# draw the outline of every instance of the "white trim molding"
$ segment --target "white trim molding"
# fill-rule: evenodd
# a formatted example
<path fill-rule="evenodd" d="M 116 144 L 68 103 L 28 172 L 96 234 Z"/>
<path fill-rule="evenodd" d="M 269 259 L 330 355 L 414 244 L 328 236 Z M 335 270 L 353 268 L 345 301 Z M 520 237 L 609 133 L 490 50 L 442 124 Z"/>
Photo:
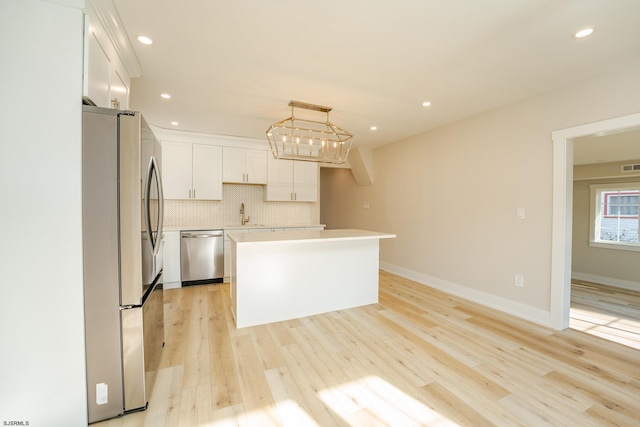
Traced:
<path fill-rule="evenodd" d="M 573 271 L 572 274 L 572 279 L 584 281 L 599 284 L 615 287 L 623 289 L 636 291 L 640 291 L 640 283 L 612 278 L 595 275 L 586 273 L 577 272 Z"/>
<path fill-rule="evenodd" d="M 596 122 L 552 132 L 553 148 L 553 206 L 551 278 L 550 309 L 550 325 L 557 329 L 566 329 L 569 325 L 571 267 L 572 235 L 573 169 L 573 138 L 596 134 L 623 130 L 640 126 L 640 112 L 630 115 Z"/>
<path fill-rule="evenodd" d="M 464 299 L 475 302 L 494 309 L 546 326 L 551 326 L 549 312 L 534 307 L 501 297 L 477 290 L 418 272 L 381 261 L 379 264 L 380 269 L 418 283 Z"/>

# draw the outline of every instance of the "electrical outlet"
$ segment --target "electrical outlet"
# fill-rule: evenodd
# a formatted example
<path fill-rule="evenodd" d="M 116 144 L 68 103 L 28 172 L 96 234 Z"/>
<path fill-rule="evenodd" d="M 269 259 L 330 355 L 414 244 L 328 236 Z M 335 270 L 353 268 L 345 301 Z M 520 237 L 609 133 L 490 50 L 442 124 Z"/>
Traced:
<path fill-rule="evenodd" d="M 104 383 L 100 383 L 96 384 L 96 404 L 99 405 L 107 404 L 108 402 L 108 384 Z"/>
<path fill-rule="evenodd" d="M 364 203 L 362 207 L 364 208 L 362 209 L 370 209 L 370 205 L 369 202 L 365 202 L 367 203 Z"/>
<path fill-rule="evenodd" d="M 514 284 L 518 287 L 523 287 L 524 285 L 524 279 L 523 275 L 517 274 L 515 274 Z"/>

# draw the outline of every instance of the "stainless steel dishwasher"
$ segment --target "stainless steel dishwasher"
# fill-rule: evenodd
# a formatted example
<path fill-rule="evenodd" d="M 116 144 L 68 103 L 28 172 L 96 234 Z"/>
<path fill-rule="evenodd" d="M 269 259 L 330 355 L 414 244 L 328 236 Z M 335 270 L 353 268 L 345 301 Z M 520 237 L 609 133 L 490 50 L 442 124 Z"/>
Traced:
<path fill-rule="evenodd" d="M 199 230 L 195 231 L 181 231 L 181 280 L 183 286 L 188 285 L 210 283 L 218 283 L 223 281 L 224 273 L 224 249 L 223 230 Z"/>

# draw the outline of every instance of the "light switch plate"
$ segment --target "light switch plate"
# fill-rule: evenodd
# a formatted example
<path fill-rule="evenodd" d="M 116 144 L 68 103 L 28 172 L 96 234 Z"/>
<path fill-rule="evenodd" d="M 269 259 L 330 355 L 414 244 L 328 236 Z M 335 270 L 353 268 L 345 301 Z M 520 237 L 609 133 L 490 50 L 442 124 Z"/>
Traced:
<path fill-rule="evenodd" d="M 518 219 L 525 219 L 525 208 L 521 207 L 519 208 L 517 208 L 516 217 Z"/>

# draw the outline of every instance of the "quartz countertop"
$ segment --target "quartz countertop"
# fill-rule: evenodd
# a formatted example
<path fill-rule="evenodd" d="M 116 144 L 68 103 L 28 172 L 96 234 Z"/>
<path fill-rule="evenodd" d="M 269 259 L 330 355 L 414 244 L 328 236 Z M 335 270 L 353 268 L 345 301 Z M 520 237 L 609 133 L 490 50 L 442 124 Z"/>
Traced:
<path fill-rule="evenodd" d="M 229 238 L 239 244 L 255 244 L 279 242 L 332 241 L 345 240 L 379 239 L 390 238 L 396 238 L 395 234 L 380 233 L 372 231 L 355 229 L 334 229 L 330 230 L 315 230 L 285 231 L 269 233 L 228 233 Z"/>
<path fill-rule="evenodd" d="M 256 229 L 288 228 L 324 227 L 324 224 L 251 224 L 247 224 L 243 226 L 238 224 L 230 225 L 213 225 L 191 225 L 169 226 L 164 226 L 164 231 L 178 231 L 185 230 L 183 231 L 204 230 L 220 230 L 218 229 L 231 230 Z"/>

